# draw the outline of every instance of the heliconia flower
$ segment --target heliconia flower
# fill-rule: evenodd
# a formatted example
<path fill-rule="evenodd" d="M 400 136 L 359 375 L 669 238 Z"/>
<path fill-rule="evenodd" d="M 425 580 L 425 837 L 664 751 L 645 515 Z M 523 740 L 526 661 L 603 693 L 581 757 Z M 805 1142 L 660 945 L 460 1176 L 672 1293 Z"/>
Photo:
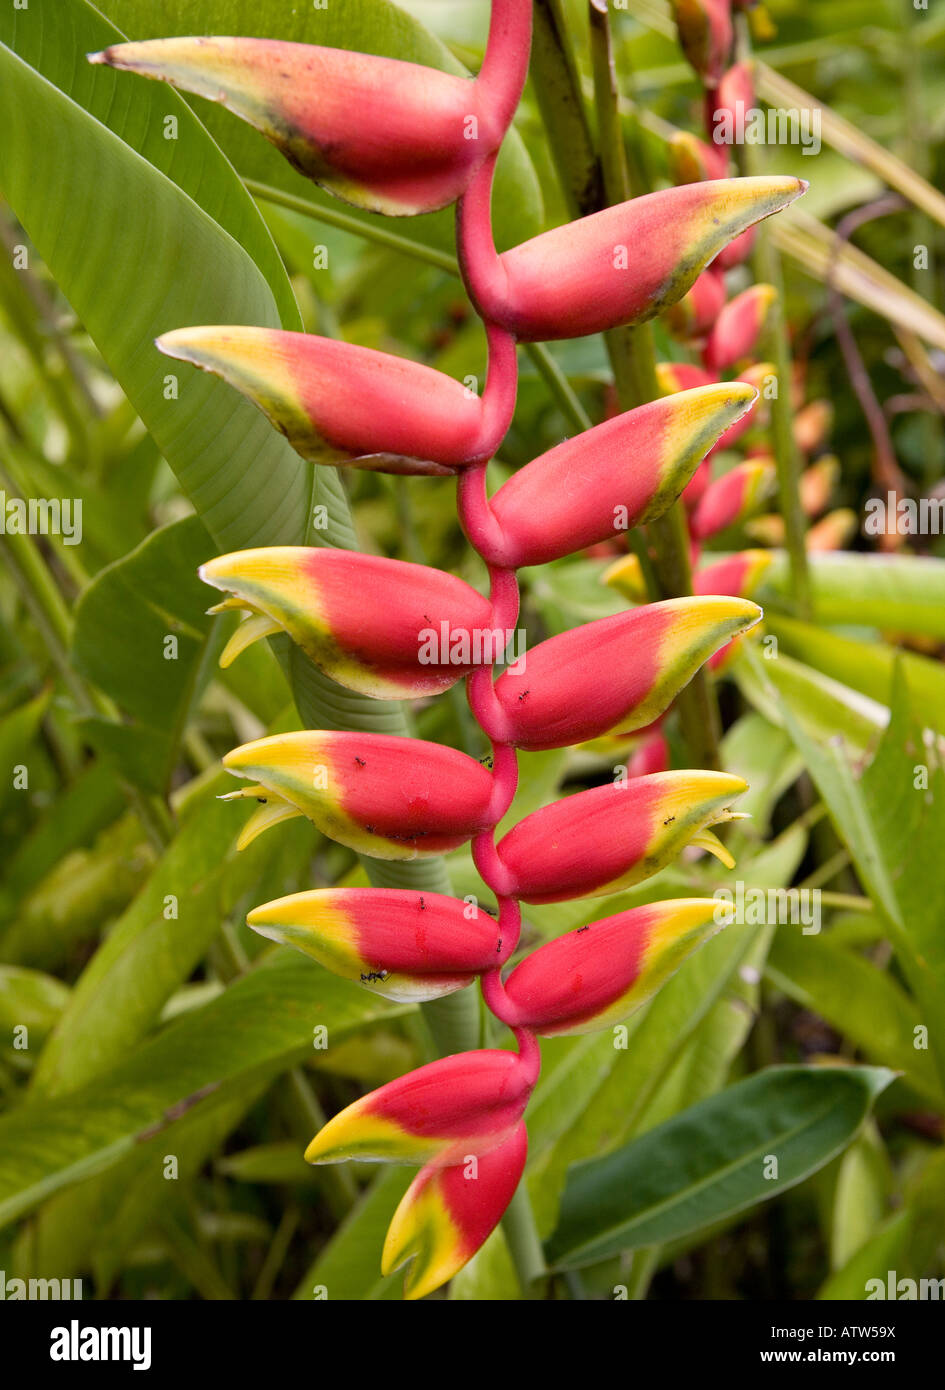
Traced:
<path fill-rule="evenodd" d="M 516 1023 L 546 1036 L 585 1033 L 605 1028 L 628 1017 L 647 1001 L 693 952 L 727 924 L 724 906 L 716 899 L 680 899 L 641 906 L 589 924 L 561 936 L 535 950 L 514 969 L 505 984 L 505 992 L 512 1005 Z"/>
<path fill-rule="evenodd" d="M 678 186 L 639 197 L 544 233 L 500 255 L 479 246 L 473 261 L 460 238 L 461 263 L 469 293 L 480 315 L 525 342 L 578 337 L 644 321 L 660 313 L 681 299 L 723 246 L 758 221 L 786 207 L 806 190 L 806 182 L 793 177 L 774 176 L 724 179 Z"/>
<path fill-rule="evenodd" d="M 628 760 L 627 765 L 628 777 L 633 778 L 668 771 L 670 767 L 670 749 L 665 735 L 660 729 L 656 730 L 643 738 Z"/>
<path fill-rule="evenodd" d="M 705 345 L 703 356 L 706 366 L 723 372 L 752 352 L 764 327 L 769 311 L 777 293 L 773 286 L 765 284 L 755 284 L 728 302 L 720 312 Z"/>
<path fill-rule="evenodd" d="M 220 607 L 240 607 L 252 615 L 237 628 L 219 661 L 224 668 L 254 639 L 284 629 L 321 669 L 343 686 L 377 698 L 392 699 L 434 695 L 450 687 L 476 665 L 499 659 L 508 640 L 505 633 L 492 633 L 492 604 L 462 580 L 431 567 L 356 552 L 313 547 L 272 547 L 236 552 L 209 561 L 199 568 L 203 581 L 236 597 Z"/>
<path fill-rule="evenodd" d="M 659 871 L 694 839 L 715 854 L 720 846 L 705 837 L 706 827 L 735 817 L 728 804 L 748 788 L 743 779 L 720 772 L 685 770 L 666 772 L 590 789 L 562 799 L 529 815 L 510 830 L 499 843 L 498 852 L 514 882 L 513 895 L 526 902 L 538 904 L 611 893 L 634 884 Z"/>
<path fill-rule="evenodd" d="M 767 551 L 755 549 L 738 552 L 707 565 L 693 576 L 693 586 L 695 594 L 723 594 L 748 597 L 757 593 L 771 564 L 771 556 Z"/>
<path fill-rule="evenodd" d="M 857 514 L 851 509 L 843 508 L 830 512 L 809 528 L 805 537 L 805 545 L 809 551 L 820 552 L 844 549 L 856 534 L 858 526 Z"/>
<path fill-rule="evenodd" d="M 494 1048 L 455 1054 L 423 1066 L 358 1099 L 328 1121 L 310 1143 L 304 1157 L 313 1164 L 338 1162 L 353 1158 L 370 1161 L 448 1165 L 466 1161 L 466 1156 L 482 1156 L 506 1141 L 521 1120 L 534 1080 L 517 1053 Z"/>
<path fill-rule="evenodd" d="M 523 749 L 539 750 L 574 745 L 610 732 L 628 732 L 645 727 L 660 715 L 714 650 L 758 621 L 762 612 L 746 599 L 716 598 L 679 598 L 646 605 L 635 610 L 591 622 L 554 637 L 529 650 L 525 671 L 506 670 L 494 685 L 495 697 L 504 714 L 503 739 Z"/>
<path fill-rule="evenodd" d="M 664 317 L 668 330 L 678 337 L 689 340 L 703 338 L 715 322 L 725 302 L 726 294 L 724 279 L 713 266 L 699 275 L 686 295 L 668 310 Z"/>
<path fill-rule="evenodd" d="M 449 475 L 463 466 L 481 449 L 490 454 L 488 431 L 496 427 L 486 402 L 452 378 L 423 365 L 382 352 L 315 335 L 239 325 L 181 328 L 162 335 L 156 342 L 161 352 L 219 376 L 251 399 L 303 458 L 318 464 L 344 464 L 396 474 Z"/>
<path fill-rule="evenodd" d="M 717 84 L 727 66 L 733 43 L 733 31 L 731 13 L 731 0 L 671 0 L 671 9 L 677 26 L 681 47 L 690 64 L 703 80 L 710 85 Z"/>
<path fill-rule="evenodd" d="M 176 87 L 221 103 L 268 138 L 299 171 L 346 201 L 388 215 L 410 215 L 439 209 L 458 199 L 479 166 L 499 147 L 517 103 L 527 63 L 530 28 L 530 0 L 499 0 L 482 71 L 475 81 L 408 62 L 332 48 L 248 37 L 182 37 L 113 45 L 89 60 L 166 81 Z"/>
<path fill-rule="evenodd" d="M 488 827 L 493 780 L 488 770 L 474 759 L 451 748 L 414 738 L 351 732 L 301 731 L 270 736 L 239 747 L 224 755 L 223 766 L 234 775 L 254 778 L 258 784 L 227 795 L 259 800 L 263 807 L 246 825 L 237 845 L 242 848 L 275 821 L 305 814 L 327 836 L 364 854 L 383 859 L 407 860 L 456 848 Z"/>
<path fill-rule="evenodd" d="M 839 460 L 833 455 L 824 455 L 802 472 L 799 481 L 799 492 L 803 510 L 808 517 L 816 517 L 827 507 L 832 493 L 837 484 L 840 474 Z"/>
<path fill-rule="evenodd" d="M 247 923 L 261 935 L 304 952 L 336 975 L 355 981 L 383 997 L 401 1001 L 424 1001 L 441 997 L 469 985 L 475 977 L 503 962 L 501 928 L 487 912 L 444 894 L 384 888 L 332 888 L 291 894 L 250 910 Z"/>
<path fill-rule="evenodd" d="M 833 422 L 834 406 L 827 400 L 822 399 L 812 401 L 797 412 L 794 417 L 794 436 L 797 444 L 803 453 L 809 455 L 817 452 L 825 443 Z"/>
<path fill-rule="evenodd" d="M 709 144 L 688 131 L 676 131 L 667 144 L 667 157 L 670 176 L 674 184 L 687 184 L 726 177 L 728 169 L 728 152 L 719 145 Z"/>
<path fill-rule="evenodd" d="M 774 461 L 755 458 L 737 465 L 709 485 L 690 519 L 690 532 L 698 540 L 703 540 L 730 526 L 734 525 L 749 515 L 772 489 L 775 483 L 776 473 Z"/>
<path fill-rule="evenodd" d="M 490 506 L 502 535 L 486 558 L 512 568 L 539 564 L 571 554 L 662 514 L 674 501 L 701 458 L 724 431 L 749 408 L 757 396 L 754 389 L 741 383 L 716 383 L 645 404 L 562 443 L 516 472 L 492 498 Z"/>
<path fill-rule="evenodd" d="M 751 227 L 723 248 L 716 259 L 715 265 L 722 271 L 728 271 L 744 263 L 749 257 L 753 251 L 756 238 L 756 227 Z"/>
<path fill-rule="evenodd" d="M 485 1242 L 498 1223 L 512 1199 L 523 1172 L 527 1154 L 526 1124 L 519 1123 L 505 1141 L 480 1157 L 471 1156 L 468 1162 L 446 1167 L 430 1165 L 422 1169 L 402 1199 L 392 1219 L 382 1254 L 382 1272 L 386 1277 L 414 1256 L 405 1280 L 404 1297 L 409 1300 L 423 1298 L 453 1277 Z"/>
<path fill-rule="evenodd" d="M 731 145 L 737 132 L 736 119 L 740 110 L 743 121 L 755 104 L 755 94 L 752 64 L 748 62 L 738 62 L 727 68 L 715 89 L 707 92 L 705 105 L 706 127 L 715 143 Z"/>
<path fill-rule="evenodd" d="M 636 554 L 631 553 L 622 556 L 605 569 L 601 576 L 601 582 L 615 589 L 635 604 L 644 604 L 649 594 L 640 561 Z"/>

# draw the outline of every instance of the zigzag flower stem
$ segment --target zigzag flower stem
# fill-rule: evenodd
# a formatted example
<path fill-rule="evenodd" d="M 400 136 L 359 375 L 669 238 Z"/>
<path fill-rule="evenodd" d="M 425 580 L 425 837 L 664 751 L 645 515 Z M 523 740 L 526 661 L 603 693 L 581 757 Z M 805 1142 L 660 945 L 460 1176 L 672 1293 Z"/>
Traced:
<path fill-rule="evenodd" d="M 220 376 L 253 401 L 311 464 L 457 478 L 458 519 L 489 573 L 489 599 L 450 573 L 383 557 L 306 547 L 276 547 L 216 557 L 201 567 L 202 578 L 226 595 L 217 608 L 247 615 L 221 658 L 227 664 L 254 640 L 284 631 L 339 685 L 379 699 L 430 698 L 465 680 L 470 710 L 492 747 L 491 769 L 453 748 L 399 736 L 308 729 L 264 738 L 228 752 L 223 766 L 248 782 L 231 795 L 257 803 L 238 844 L 294 816 L 307 816 L 330 838 L 374 859 L 411 860 L 471 845 L 474 864 L 497 903 L 497 916 L 448 895 L 393 888 L 335 888 L 296 893 L 251 910 L 247 921 L 260 934 L 303 951 L 332 972 L 391 999 L 429 1003 L 480 981 L 486 1006 L 512 1032 L 518 1050 L 484 1047 L 443 1057 L 360 1098 L 325 1123 L 305 1151 L 309 1162 L 373 1161 L 415 1164 L 421 1169 L 392 1217 L 381 1260 L 385 1274 L 408 1262 L 405 1296 L 418 1299 L 440 1288 L 478 1251 L 508 1211 L 508 1240 L 526 1292 L 542 1267 L 540 1244 L 518 1189 L 528 1152 L 524 1115 L 542 1064 L 538 1037 L 606 1028 L 634 1011 L 727 919 L 714 898 L 656 902 L 593 922 L 535 949 L 502 978 L 521 941 L 522 906 L 611 894 L 655 874 L 690 844 L 732 862 L 709 827 L 729 820 L 745 782 L 719 771 L 658 768 L 564 798 L 527 816 L 496 842 L 496 830 L 516 796 L 519 751 L 559 748 L 650 727 L 714 652 L 757 622 L 761 610 L 745 599 L 706 594 L 654 603 L 553 636 L 495 675 L 519 616 L 518 570 L 560 559 L 666 513 L 708 452 L 750 409 L 758 393 L 747 381 L 700 381 L 586 430 L 527 463 L 490 499 L 485 474 L 511 423 L 517 392 L 517 345 L 592 334 L 640 323 L 683 299 L 724 246 L 804 191 L 797 178 L 719 179 L 663 190 L 548 231 L 499 255 L 494 243 L 490 205 L 496 158 L 525 84 L 531 29 L 531 0 L 494 0 L 485 61 L 475 80 L 340 50 L 248 39 L 181 39 L 115 46 L 94 59 L 214 95 L 259 129 L 315 182 L 372 211 L 412 215 L 456 203 L 459 266 L 488 338 L 488 369 L 481 397 L 426 366 L 343 342 L 237 324 L 185 328 L 163 335 L 160 350 Z"/>

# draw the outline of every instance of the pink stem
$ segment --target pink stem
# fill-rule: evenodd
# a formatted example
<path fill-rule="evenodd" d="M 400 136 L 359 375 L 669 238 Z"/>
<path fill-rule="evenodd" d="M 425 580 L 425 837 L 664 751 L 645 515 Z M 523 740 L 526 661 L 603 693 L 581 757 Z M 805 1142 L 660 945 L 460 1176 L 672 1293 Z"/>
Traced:
<path fill-rule="evenodd" d="M 492 0 L 490 24 L 483 62 L 477 81 L 484 88 L 490 114 L 500 122 L 503 132 L 510 125 L 518 105 L 527 75 L 532 29 L 532 0 Z"/>
<path fill-rule="evenodd" d="M 489 314 L 489 307 L 504 303 L 508 296 L 507 273 L 496 251 L 491 222 L 491 197 L 497 154 L 492 154 L 480 167 L 457 205 L 457 247 L 460 269 L 470 298 L 487 325 L 495 315 Z"/>

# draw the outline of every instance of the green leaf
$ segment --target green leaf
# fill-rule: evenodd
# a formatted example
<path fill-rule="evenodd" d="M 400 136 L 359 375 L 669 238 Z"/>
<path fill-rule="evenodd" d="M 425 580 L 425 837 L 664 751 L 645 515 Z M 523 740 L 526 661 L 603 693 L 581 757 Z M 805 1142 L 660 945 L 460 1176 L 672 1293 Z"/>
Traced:
<path fill-rule="evenodd" d="M 945 884 L 941 872 L 942 845 L 945 840 L 945 770 L 940 751 L 911 717 L 908 688 L 900 670 L 894 686 L 890 724 L 871 763 L 860 776 L 842 741 L 833 739 L 825 746 L 806 733 L 788 699 L 783 712 L 785 722 L 826 804 L 835 827 L 848 849 L 864 888 L 888 923 L 894 946 L 918 1004 L 941 1079 L 945 1082 L 945 1040 L 938 1022 L 945 1016 L 945 935 L 940 928 L 945 915 Z"/>
<path fill-rule="evenodd" d="M 409 1011 L 322 971 L 297 953 L 276 951 L 210 1003 L 179 1018 L 154 1039 L 141 1045 L 121 1064 L 70 1096 L 26 1104 L 0 1119 L 0 1225 L 16 1219 L 68 1184 L 104 1171 L 187 1111 L 196 1110 L 206 1098 L 222 1103 L 257 1081 L 298 1063 L 311 1051 L 315 1027 L 325 1026 L 329 1045 L 370 1021 Z"/>
<path fill-rule="evenodd" d="M 778 1067 L 763 1071 L 694 1106 L 615 1153 L 572 1168 L 563 1197 L 559 1224 L 546 1249 L 554 1267 L 578 1267 L 624 1251 L 673 1239 L 747 1209 L 794 1186 L 842 1151 L 860 1128 L 876 1096 L 892 1081 L 893 1074 L 883 1069 Z M 767 1158 L 777 1158 L 778 1176 L 765 1177 Z"/>
<path fill-rule="evenodd" d="M 916 1026 L 921 1022 L 918 1008 L 892 976 L 871 963 L 859 953 L 833 940 L 833 933 L 806 936 L 786 926 L 777 932 L 766 970 L 769 981 L 803 1007 L 819 1015 L 875 1062 L 903 1072 L 910 1083 L 937 1107 L 943 1105 L 943 1091 L 930 1052 L 914 1048 Z"/>
<path fill-rule="evenodd" d="M 6 1046 L 12 1038 L 14 1029 L 23 1026 L 27 1027 L 30 1048 L 48 1034 L 69 1001 L 69 988 L 54 977 L 39 971 L 4 965 L 0 969 L 0 1033 Z"/>
<path fill-rule="evenodd" d="M 862 752 L 871 746 L 887 721 L 888 713 L 885 707 L 843 684 L 787 656 L 780 656 L 775 660 L 762 660 L 750 645 L 743 645 L 731 672 L 747 701 L 777 727 L 784 727 L 784 706 L 787 702 L 811 737 L 819 741 L 842 734 L 852 748 Z"/>
<path fill-rule="evenodd" d="M 159 793 L 166 791 L 174 768 L 179 742 L 192 707 L 209 673 L 206 651 L 212 620 L 206 616 L 208 588 L 197 577 L 197 568 L 212 552 L 212 543 L 199 519 L 191 517 L 159 529 L 122 559 L 105 568 L 84 591 L 77 606 L 71 657 L 74 667 L 114 700 L 130 719 L 120 724 L 101 718 L 84 720 L 83 727 L 92 741 L 118 764 L 121 773 L 143 789 Z"/>
<path fill-rule="evenodd" d="M 380 1254 L 391 1217 L 414 1175 L 413 1171 L 395 1167 L 381 1173 L 367 1190 L 326 1246 L 318 1255 L 300 1282 L 293 1296 L 297 1300 L 310 1300 L 327 1297 L 329 1301 L 348 1300 L 367 1301 L 400 1299 L 403 1276 L 397 1272 L 383 1279 L 380 1272 Z"/>
<path fill-rule="evenodd" d="M 907 1207 L 892 1216 L 854 1253 L 843 1267 L 830 1276 L 817 1295 L 818 1300 L 833 1301 L 866 1300 L 872 1292 L 868 1286 L 868 1281 L 879 1278 L 887 1288 L 887 1271 L 891 1269 L 900 1270 L 915 1223 L 915 1212 Z"/>
<path fill-rule="evenodd" d="M 851 624 L 945 639 L 945 561 L 932 557 L 897 554 L 882 555 L 839 551 L 812 553 L 809 562 L 814 618 L 823 624 Z M 784 554 L 778 551 L 764 577 L 764 586 L 779 594 L 789 594 L 789 568 Z"/>

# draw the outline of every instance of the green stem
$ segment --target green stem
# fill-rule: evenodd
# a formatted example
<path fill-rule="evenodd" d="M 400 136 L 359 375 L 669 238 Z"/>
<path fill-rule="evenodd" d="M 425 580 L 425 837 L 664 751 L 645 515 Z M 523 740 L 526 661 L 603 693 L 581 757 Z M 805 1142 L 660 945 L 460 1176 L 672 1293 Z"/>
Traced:
<path fill-rule="evenodd" d="M 785 548 L 788 554 L 793 594 L 800 615 L 809 619 L 811 612 L 811 587 L 805 538 L 806 522 L 800 496 L 801 456 L 794 435 L 794 410 L 792 400 L 792 361 L 784 307 L 784 281 L 780 255 L 774 244 L 769 223 L 763 222 L 757 226 L 752 261 L 756 282 L 772 284 L 777 294 L 769 312 L 761 348 L 776 368 L 777 394 L 771 405 L 771 432 L 777 479 L 779 504 L 785 527 Z M 756 146 L 745 143 L 736 148 L 740 172 L 747 176 L 760 175 L 762 162 Z M 751 58 L 751 39 L 745 15 L 738 15 L 738 53 L 743 60 Z"/>
<path fill-rule="evenodd" d="M 527 1188 L 523 1181 L 519 1186 L 502 1220 L 502 1228 L 524 1295 L 528 1298 L 538 1298 L 542 1296 L 544 1283 L 547 1276 L 547 1268 Z"/>
<path fill-rule="evenodd" d="M 595 0 L 590 0 L 589 12 L 595 99 L 606 204 L 613 206 L 649 190 L 631 181 L 625 149 L 608 11 Z M 636 327 L 617 329 L 605 335 L 620 406 L 627 411 L 661 396 L 656 376 L 656 353 L 651 325 L 647 323 Z M 684 597 L 692 593 L 689 540 L 681 505 L 677 502 L 666 514 L 648 526 L 648 534 L 653 544 L 652 571 L 657 587 L 652 598 Z M 715 692 L 703 667 L 676 699 L 685 744 L 697 767 L 719 768 L 721 725 Z M 638 180 L 643 166 L 638 162 L 634 169 Z"/>

